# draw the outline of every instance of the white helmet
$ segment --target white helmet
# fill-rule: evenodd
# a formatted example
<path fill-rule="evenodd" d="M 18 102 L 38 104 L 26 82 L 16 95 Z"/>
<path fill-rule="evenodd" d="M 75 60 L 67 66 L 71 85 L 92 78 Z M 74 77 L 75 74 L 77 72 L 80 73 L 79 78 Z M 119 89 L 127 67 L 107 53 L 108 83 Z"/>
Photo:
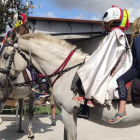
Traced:
<path fill-rule="evenodd" d="M 121 20 L 122 18 L 122 9 L 121 9 L 117 7 L 113 7 L 109 9 L 108 9 L 105 14 L 104 13 L 103 20 L 104 22 L 108 22 L 114 20 Z"/>
<path fill-rule="evenodd" d="M 118 7 L 113 5 L 112 8 L 108 9 L 105 13 L 103 17 L 103 21 L 106 22 L 115 21 L 119 21 L 120 23 L 119 27 L 125 28 L 126 26 L 126 30 L 129 26 L 129 11 L 125 9 L 118 8 Z"/>

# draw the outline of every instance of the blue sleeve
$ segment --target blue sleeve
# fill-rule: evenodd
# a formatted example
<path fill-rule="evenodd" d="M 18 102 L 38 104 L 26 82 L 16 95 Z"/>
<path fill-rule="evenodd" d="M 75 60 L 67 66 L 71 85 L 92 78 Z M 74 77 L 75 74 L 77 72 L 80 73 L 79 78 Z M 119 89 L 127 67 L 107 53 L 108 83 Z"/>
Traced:
<path fill-rule="evenodd" d="M 140 36 L 136 37 L 134 40 L 134 45 L 133 43 L 135 51 L 136 55 L 136 58 L 139 66 L 140 68 Z"/>
<path fill-rule="evenodd" d="M 11 33 L 11 31 L 8 31 L 7 33 L 7 37 L 10 37 Z"/>

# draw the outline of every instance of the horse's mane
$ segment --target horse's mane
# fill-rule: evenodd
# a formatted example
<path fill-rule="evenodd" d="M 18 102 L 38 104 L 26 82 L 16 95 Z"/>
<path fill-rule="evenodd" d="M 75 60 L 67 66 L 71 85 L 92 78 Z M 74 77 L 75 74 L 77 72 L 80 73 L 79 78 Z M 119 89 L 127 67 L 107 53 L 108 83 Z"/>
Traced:
<path fill-rule="evenodd" d="M 77 50 L 75 51 L 81 54 L 85 54 L 80 50 L 82 49 L 76 49 L 76 47 L 76 45 L 72 45 L 66 41 L 50 35 L 47 35 L 43 33 L 28 33 L 30 34 L 26 34 L 22 36 L 20 36 L 20 38 L 25 39 L 30 39 L 34 41 L 35 42 L 39 41 L 40 43 L 42 39 L 44 41 L 49 41 L 55 43 L 56 43 L 64 47 L 69 49 L 73 49 L 74 50 L 75 49 Z"/>

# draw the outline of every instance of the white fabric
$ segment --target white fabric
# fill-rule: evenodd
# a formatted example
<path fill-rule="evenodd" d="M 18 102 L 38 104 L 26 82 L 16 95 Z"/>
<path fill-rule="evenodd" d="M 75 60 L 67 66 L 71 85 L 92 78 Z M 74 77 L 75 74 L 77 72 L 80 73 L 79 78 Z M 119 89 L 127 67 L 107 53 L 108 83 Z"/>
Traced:
<path fill-rule="evenodd" d="M 128 44 L 125 34 L 119 29 L 114 29 L 110 34 L 105 37 L 101 43 L 98 48 L 92 55 L 85 63 L 82 67 L 79 68 L 77 72 L 81 79 L 84 90 L 86 94 L 85 97 L 89 99 L 94 98 L 101 104 L 105 104 L 105 101 L 110 101 L 114 98 L 119 98 L 118 93 L 116 89 L 118 86 L 116 80 L 119 77 L 124 73 L 131 67 L 132 63 L 132 55 L 130 49 L 129 49 L 126 54 L 126 47 Z M 112 75 L 110 76 L 111 71 L 114 67 L 117 62 L 118 64 L 118 60 L 120 60 L 119 63 L 116 68 Z M 122 57 L 121 58 L 121 59 L 118 58 Z"/>

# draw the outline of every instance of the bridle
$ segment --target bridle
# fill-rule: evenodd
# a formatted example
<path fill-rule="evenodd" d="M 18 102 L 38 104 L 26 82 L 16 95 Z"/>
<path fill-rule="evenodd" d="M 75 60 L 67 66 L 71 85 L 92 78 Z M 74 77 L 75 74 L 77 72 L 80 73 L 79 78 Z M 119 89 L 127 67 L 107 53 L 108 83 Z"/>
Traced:
<path fill-rule="evenodd" d="M 5 47 L 8 46 L 10 46 L 14 48 L 11 55 L 8 67 L 6 68 L 8 69 L 4 69 L 0 68 L 0 73 L 5 74 L 6 74 L 7 80 L 8 81 L 12 81 L 16 80 L 17 77 L 10 73 L 11 69 L 11 66 L 14 60 L 15 52 L 16 54 L 16 48 L 11 44 L 7 43 L 6 42 Z"/>
<path fill-rule="evenodd" d="M 16 51 L 26 60 L 28 64 L 30 63 L 28 59 L 26 57 L 21 51 L 19 48 L 14 46 L 14 45 L 7 43 L 6 42 L 4 47 L 9 46 L 13 47 L 13 49 L 10 59 L 9 64 L 7 68 L 8 69 L 4 69 L 0 68 L 0 73 L 5 74 L 6 74 L 7 80 L 8 81 L 10 82 L 15 80 L 18 78 L 9 72 L 11 71 L 11 66 L 14 61 L 14 58 Z"/>

